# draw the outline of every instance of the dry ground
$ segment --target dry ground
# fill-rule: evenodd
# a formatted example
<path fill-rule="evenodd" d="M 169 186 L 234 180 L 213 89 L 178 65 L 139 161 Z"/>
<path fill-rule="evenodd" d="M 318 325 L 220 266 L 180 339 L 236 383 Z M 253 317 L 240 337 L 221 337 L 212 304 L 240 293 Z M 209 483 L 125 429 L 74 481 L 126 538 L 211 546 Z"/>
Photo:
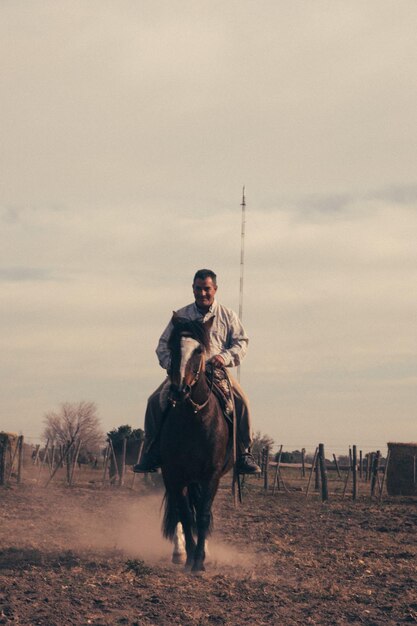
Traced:
<path fill-rule="evenodd" d="M 45 489 L 26 479 L 23 485 L 0 489 L 0 624 L 49 625 L 76 624 L 182 625 L 303 624 L 401 624 L 417 622 L 417 502 L 386 500 L 380 505 L 363 496 L 355 504 L 336 495 L 324 506 L 315 495 L 306 500 L 302 493 L 265 495 L 258 479 L 249 480 L 243 506 L 233 509 L 228 476 L 215 503 L 215 531 L 211 544 L 211 555 L 205 575 L 195 577 L 170 563 L 170 546 L 160 536 L 159 508 L 162 494 L 151 491 L 138 479 L 136 490 L 111 488 L 87 482 L 71 489 L 56 485 Z"/>

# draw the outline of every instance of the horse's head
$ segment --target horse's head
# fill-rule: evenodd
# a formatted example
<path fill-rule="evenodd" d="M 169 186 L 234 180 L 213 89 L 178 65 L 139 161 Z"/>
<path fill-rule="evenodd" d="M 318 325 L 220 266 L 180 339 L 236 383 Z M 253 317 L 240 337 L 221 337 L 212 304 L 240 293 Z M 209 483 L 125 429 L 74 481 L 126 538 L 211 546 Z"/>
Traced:
<path fill-rule="evenodd" d="M 169 341 L 169 346 L 171 354 L 171 361 L 169 373 L 171 381 L 171 398 L 175 403 L 189 397 L 193 387 L 199 379 L 201 373 L 205 371 L 205 354 L 208 350 L 210 345 L 209 331 L 213 322 L 213 317 L 205 323 L 197 321 L 191 321 L 180 317 L 174 312 L 172 319 L 173 329 Z"/>

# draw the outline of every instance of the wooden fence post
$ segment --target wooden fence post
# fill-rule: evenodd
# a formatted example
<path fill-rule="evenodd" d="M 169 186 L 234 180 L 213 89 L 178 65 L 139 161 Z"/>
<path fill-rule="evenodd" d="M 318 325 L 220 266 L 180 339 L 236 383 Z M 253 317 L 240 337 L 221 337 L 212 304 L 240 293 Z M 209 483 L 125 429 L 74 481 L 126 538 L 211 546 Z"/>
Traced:
<path fill-rule="evenodd" d="M 320 489 L 320 470 L 319 466 L 320 464 L 319 457 L 320 451 L 319 453 L 319 448 L 316 449 L 318 450 L 317 455 L 315 469 L 315 491 L 319 491 Z"/>
<path fill-rule="evenodd" d="M 269 482 L 268 476 L 269 472 L 269 445 L 264 448 L 265 457 L 264 466 L 264 490 L 268 492 Z"/>
<path fill-rule="evenodd" d="M 24 439 L 23 435 L 20 435 L 18 439 L 18 460 L 17 479 L 17 483 L 20 484 L 21 482 L 22 473 L 23 457 L 24 445 L 23 447 Z"/>
<path fill-rule="evenodd" d="M 363 477 L 363 454 L 361 449 L 359 452 L 359 475 L 361 481 Z"/>
<path fill-rule="evenodd" d="M 357 446 L 353 444 L 352 451 L 352 481 L 353 479 L 352 497 L 353 501 L 356 501 L 357 495 Z"/>
<path fill-rule="evenodd" d="M 44 451 L 44 455 L 42 459 L 40 459 L 39 465 L 39 469 L 38 473 L 37 482 L 39 482 L 41 474 L 44 464 L 45 464 L 49 446 L 49 439 L 48 437 Z M 39 456 L 41 451 L 42 450 L 39 450 Z"/>
<path fill-rule="evenodd" d="M 144 445 L 144 440 L 143 438 L 139 445 L 138 454 L 136 462 L 136 464 L 139 464 L 141 459 Z M 136 474 L 134 471 L 131 483 L 131 489 L 133 489 L 136 476 Z"/>
<path fill-rule="evenodd" d="M 55 444 L 53 444 L 51 448 L 50 459 L 50 474 L 53 471 L 55 463 Z"/>
<path fill-rule="evenodd" d="M 370 481 L 371 479 L 374 462 L 375 454 L 372 452 L 368 454 L 369 464 L 367 475 L 367 480 Z"/>
<path fill-rule="evenodd" d="M 309 477 L 307 486 L 306 491 L 306 497 L 307 497 L 309 492 L 312 476 L 317 462 L 318 448 L 316 448 L 311 467 Z"/>
<path fill-rule="evenodd" d="M 341 480 L 342 477 L 341 476 L 339 465 L 335 454 L 333 452 L 333 457 L 334 461 L 338 476 Z"/>
<path fill-rule="evenodd" d="M 384 470 L 384 472 L 381 483 L 379 497 L 379 502 L 381 502 L 382 501 L 383 491 L 387 473 L 390 458 L 390 454 L 391 452 L 389 448 L 387 455 Z"/>
<path fill-rule="evenodd" d="M 114 477 L 110 482 L 113 485 L 117 477 L 118 482 L 120 479 L 120 475 L 117 463 L 117 461 L 115 453 L 113 444 L 111 439 L 109 439 L 110 449 L 114 464 L 116 473 Z"/>
<path fill-rule="evenodd" d="M 306 451 L 305 448 L 302 448 L 301 453 L 301 459 L 302 467 L 301 472 L 303 479 L 305 476 L 305 455 Z"/>
<path fill-rule="evenodd" d="M 104 486 L 106 478 L 107 469 L 110 456 L 110 443 L 108 443 L 105 453 L 103 465 L 103 471 L 102 482 L 103 486 Z"/>
<path fill-rule="evenodd" d="M 38 462 L 39 456 L 40 444 L 36 444 L 35 453 L 33 457 L 33 465 L 36 465 Z"/>
<path fill-rule="evenodd" d="M 14 465 L 18 454 L 19 448 L 19 440 L 18 437 L 15 441 L 15 447 L 12 455 L 12 444 L 11 440 L 9 440 L 10 462 L 9 470 L 7 475 L 6 482 L 9 482 L 12 476 L 13 472 Z"/>
<path fill-rule="evenodd" d="M 378 449 L 374 457 L 373 465 L 372 469 L 371 486 L 371 497 L 373 497 L 377 480 L 379 467 L 380 456 L 380 452 Z"/>
<path fill-rule="evenodd" d="M 277 461 L 276 469 L 274 478 L 272 494 L 273 495 L 275 494 L 275 490 L 277 485 L 279 490 L 279 474 L 280 464 L 282 453 L 283 445 L 281 444 Z"/>
<path fill-rule="evenodd" d="M 346 493 L 348 482 L 349 480 L 352 467 L 351 461 L 348 466 L 348 470 L 345 481 L 342 495 L 342 499 L 344 498 Z M 349 459 L 351 456 L 351 452 L 349 448 Z"/>
<path fill-rule="evenodd" d="M 321 484 L 321 493 L 323 502 L 328 500 L 328 491 L 327 470 L 325 460 L 324 444 L 320 442 L 319 447 L 319 462 L 320 466 Z"/>
<path fill-rule="evenodd" d="M 261 450 L 261 474 L 262 478 L 264 476 L 265 468 L 265 449 L 264 446 Z"/>
<path fill-rule="evenodd" d="M 122 449 L 121 470 L 119 478 L 119 486 L 123 486 L 124 482 L 125 472 L 126 458 L 127 438 L 125 437 L 123 438 Z"/>

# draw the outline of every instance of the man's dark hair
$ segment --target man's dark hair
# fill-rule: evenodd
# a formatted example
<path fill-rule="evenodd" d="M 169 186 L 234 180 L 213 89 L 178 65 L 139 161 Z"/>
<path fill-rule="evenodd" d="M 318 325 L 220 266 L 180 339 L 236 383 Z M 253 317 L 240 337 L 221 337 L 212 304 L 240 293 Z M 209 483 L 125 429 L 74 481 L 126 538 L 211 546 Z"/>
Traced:
<path fill-rule="evenodd" d="M 201 269 L 196 272 L 194 276 L 193 283 L 194 284 L 197 279 L 205 280 L 207 278 L 211 278 L 213 282 L 214 285 L 217 285 L 217 277 L 215 273 L 212 270 L 208 269 Z"/>

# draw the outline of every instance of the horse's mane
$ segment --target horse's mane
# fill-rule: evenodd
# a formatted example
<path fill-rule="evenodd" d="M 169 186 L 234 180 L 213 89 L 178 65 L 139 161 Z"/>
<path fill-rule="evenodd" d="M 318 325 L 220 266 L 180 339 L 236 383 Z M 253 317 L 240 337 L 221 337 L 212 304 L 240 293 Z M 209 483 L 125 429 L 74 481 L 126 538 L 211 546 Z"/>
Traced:
<path fill-rule="evenodd" d="M 210 337 L 208 328 L 201 322 L 196 320 L 191 320 L 175 316 L 172 320 L 173 328 L 168 343 L 170 350 L 174 347 L 181 336 L 189 336 L 196 340 L 207 350 L 210 348 Z"/>

